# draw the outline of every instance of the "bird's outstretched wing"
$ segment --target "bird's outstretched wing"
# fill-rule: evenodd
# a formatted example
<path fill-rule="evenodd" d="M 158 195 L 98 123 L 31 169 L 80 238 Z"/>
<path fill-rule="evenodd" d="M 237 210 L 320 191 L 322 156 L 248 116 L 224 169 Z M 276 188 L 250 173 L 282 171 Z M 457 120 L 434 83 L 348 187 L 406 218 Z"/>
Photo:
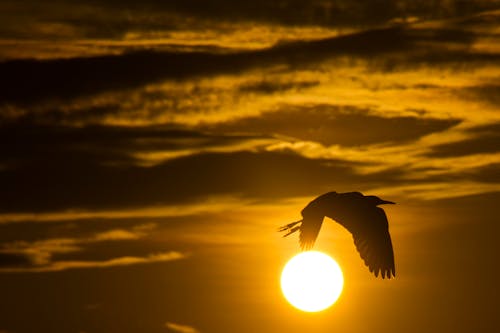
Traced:
<path fill-rule="evenodd" d="M 300 227 L 300 231 L 299 242 L 302 250 L 308 250 L 312 249 L 321 227 L 323 220 L 323 216 L 318 216 L 314 217 L 308 217 L 303 219 Z"/>
<path fill-rule="evenodd" d="M 353 235 L 355 245 L 366 265 L 377 277 L 380 272 L 382 278 L 388 278 L 395 277 L 395 270 L 394 257 L 392 243 L 388 229 L 388 223 L 386 215 L 383 209 L 375 207 L 363 215 L 370 215 L 363 218 L 369 223 L 352 224 L 347 228 Z"/>
<path fill-rule="evenodd" d="M 388 223 L 386 215 L 383 209 L 376 206 L 384 204 L 393 204 L 393 202 L 383 200 L 375 196 L 365 196 L 359 192 L 350 192 L 346 193 L 328 192 L 312 200 L 302 211 L 303 220 L 290 223 L 280 228 L 279 231 L 286 232 L 285 237 L 300 230 L 299 242 L 302 250 L 310 250 L 313 246 L 320 230 L 324 216 L 328 217 L 338 222 L 352 233 L 355 245 L 366 265 L 375 276 L 381 274 L 382 278 L 388 278 L 395 277 L 394 257 L 392 243 L 388 228 Z"/>

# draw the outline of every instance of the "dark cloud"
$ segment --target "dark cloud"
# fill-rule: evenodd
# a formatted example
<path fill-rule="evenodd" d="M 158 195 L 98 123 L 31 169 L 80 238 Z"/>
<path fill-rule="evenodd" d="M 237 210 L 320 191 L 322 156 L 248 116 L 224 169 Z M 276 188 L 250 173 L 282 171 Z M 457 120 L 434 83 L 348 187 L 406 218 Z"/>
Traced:
<path fill-rule="evenodd" d="M 477 167 L 473 167 L 466 170 L 461 170 L 458 172 L 449 171 L 445 173 L 436 174 L 425 177 L 425 181 L 431 183 L 435 182 L 436 183 L 448 182 L 450 183 L 467 181 L 465 182 L 474 182 L 477 184 L 483 184 L 487 185 L 500 184 L 500 163 L 490 163 Z M 422 179 L 415 179 L 414 182 L 418 183 L 422 181 Z M 427 170 L 428 171 L 435 172 L 435 170 Z M 425 172 L 426 170 L 422 170 Z"/>
<path fill-rule="evenodd" d="M 495 191 L 493 192 L 483 193 L 450 198 L 437 199 L 426 203 L 429 208 L 436 211 L 440 210 L 444 215 L 452 210 L 461 221 L 462 225 L 471 227 L 477 232 L 482 233 L 493 242 L 500 229 L 500 224 L 494 222 L 495 220 L 495 215 L 491 212 L 496 212 L 498 205 L 498 201 L 500 197 L 500 192 Z M 472 226 L 477 224 L 485 226 L 488 225 L 488 229 L 496 231 L 492 233 L 483 233 L 481 229 L 474 229 Z M 455 224 L 455 220 L 451 220 L 448 222 Z"/>
<path fill-rule="evenodd" d="M 321 83 L 317 81 L 310 81 L 288 82 L 274 82 L 270 80 L 263 80 L 261 81 L 244 84 L 239 87 L 239 91 L 243 93 L 252 93 L 271 94 L 277 92 L 279 92 L 296 89 L 297 90 L 316 86 Z"/>
<path fill-rule="evenodd" d="M 482 182 L 491 184 L 492 183 L 500 183 L 500 163 L 494 163 L 478 168 L 470 173 L 472 173 L 471 178 Z"/>
<path fill-rule="evenodd" d="M 489 135 L 487 136 L 472 138 L 461 141 L 456 142 L 437 145 L 433 147 L 431 151 L 425 156 L 436 157 L 452 157 L 469 155 L 473 154 L 490 153 L 499 152 L 500 150 L 499 145 L 500 135 Z"/>
<path fill-rule="evenodd" d="M 302 169 L 326 169 L 300 157 L 267 153 L 262 154 L 254 153 L 219 154 L 201 153 L 206 149 L 229 146 L 262 137 L 251 136 L 214 135 L 182 130 L 169 130 L 162 127 L 130 128 L 96 127 L 78 128 L 11 125 L 3 127 L 1 148 L 3 169 L 0 173 L 0 178 L 6 187 L 0 196 L 5 199 L 0 206 L 2 211 L 44 211 L 71 208 L 128 208 L 197 200 L 213 194 L 266 193 L 266 181 L 273 182 L 273 176 L 280 186 L 269 193 L 285 193 L 286 181 L 298 177 Z M 185 151 L 189 156 L 166 162 L 153 161 L 153 167 L 142 167 L 144 161 L 133 156 L 137 153 Z M 295 181 L 296 192 L 304 181 Z M 290 169 L 280 176 L 280 169 Z M 348 169 L 343 163 L 341 168 Z M 255 182 L 250 180 L 255 175 Z M 238 150 L 246 148 L 238 146 Z"/>
<path fill-rule="evenodd" d="M 220 63 L 220 56 L 203 53 L 192 54 L 139 52 L 116 56 L 106 56 L 90 58 L 78 58 L 58 60 L 38 61 L 29 60 L 9 61 L 0 64 L 0 69 L 5 75 L 0 83 L 0 101 L 7 102 L 15 101 L 24 103 L 47 98 L 68 98 L 87 95 L 103 91 L 121 90 L 129 88 L 139 87 L 147 83 L 169 78 L 175 79 L 195 75 L 202 75 L 207 71 L 206 62 L 216 67 L 227 67 Z"/>
<path fill-rule="evenodd" d="M 76 237 L 79 231 L 83 234 L 87 234 L 91 232 L 90 230 L 85 228 L 83 223 L 81 226 L 68 221 L 48 223 L 46 224 L 33 221 L 28 221 L 26 222 L 0 224 L 0 244 L 10 243 L 14 241 L 33 242 L 40 239 L 67 237 Z M 101 230 L 91 223 L 90 223 L 93 230 Z M 110 228 L 103 225 L 101 219 L 101 227 L 105 229 Z"/>
<path fill-rule="evenodd" d="M 81 128 L 23 125 L 2 126 L 1 137 L 1 161 L 5 169 L 0 172 L 0 177 L 7 187 L 1 196 L 6 199 L 12 194 L 11 198 L 1 204 L 1 211 L 42 211 L 63 209 L 72 207 L 91 208 L 127 208 L 196 200 L 209 195 L 220 194 L 265 192 L 266 185 L 258 182 L 253 184 L 244 172 L 253 173 L 252 166 L 262 170 L 262 175 L 256 173 L 256 179 L 270 179 L 289 164 L 293 164 L 290 178 L 298 176 L 300 170 L 315 167 L 315 162 L 287 155 L 239 153 L 234 155 L 228 154 L 199 154 L 205 150 L 238 145 L 236 150 L 247 149 L 239 144 L 261 138 L 261 136 L 208 134 L 184 130 L 169 130 L 164 127 L 89 127 Z M 144 161 L 133 156 L 137 153 L 164 152 L 172 153 L 185 151 L 191 156 L 165 162 L 153 161 L 154 167 L 142 167 Z M 282 187 L 288 178 L 285 172 L 282 178 L 278 177 Z M 233 182 L 225 183 L 224 177 L 230 177 Z M 248 149 L 257 147 L 253 143 Z M 304 182 L 297 182 L 296 187 Z"/>
<path fill-rule="evenodd" d="M 78 218 L 69 214 L 67 219 L 57 220 L 48 220 L 47 223 L 42 223 L 34 217 L 21 222 L 11 223 L 0 223 L 0 244 L 3 244 L 15 241 L 20 241 L 32 243 L 38 240 L 45 239 L 68 238 L 74 239 L 81 238 L 90 238 L 97 233 L 104 233 L 110 230 L 129 230 L 135 231 L 146 226 L 154 227 L 158 219 L 145 217 L 137 218 L 133 217 L 127 218 Z M 170 222 L 169 218 L 163 217 L 161 221 Z"/>
<path fill-rule="evenodd" d="M 48 38 L 60 37 L 115 38 L 123 36 L 129 31 L 165 31 L 186 28 L 187 23 L 191 25 L 191 29 L 201 29 L 221 21 L 230 22 L 243 22 L 266 23 L 299 26 L 297 25 L 339 27 L 365 27 L 383 24 L 395 20 L 404 21 L 409 17 L 417 17 L 421 19 L 433 19 L 468 15 L 497 7 L 499 1 L 488 1 L 474 0 L 468 1 L 454 0 L 450 1 L 374 0 L 326 0 L 302 1 L 298 0 L 237 2 L 230 0 L 173 0 L 167 1 L 149 0 L 139 3 L 131 1 L 100 0 L 88 1 L 67 1 L 62 0 L 42 5 L 36 2 L 26 1 L 17 6 L 13 5 L 4 7 L 0 34 L 9 38 L 29 38 L 33 36 Z M 50 27 L 44 29 L 42 24 Z"/>
<path fill-rule="evenodd" d="M 500 61 L 500 54 L 491 52 L 470 52 L 464 49 L 460 50 L 444 50 L 438 51 L 437 49 L 433 52 L 422 52 L 413 56 L 408 57 L 407 61 L 403 60 L 399 61 L 395 58 L 395 63 L 391 63 L 391 60 L 382 62 L 380 66 L 388 70 L 401 69 L 407 68 L 428 66 L 445 67 L 451 70 L 471 70 L 479 65 L 496 64 Z"/>
<path fill-rule="evenodd" d="M 463 90 L 458 92 L 458 94 L 472 97 L 480 101 L 497 107 L 500 106 L 500 84 L 484 84 L 463 89 Z"/>
<path fill-rule="evenodd" d="M 466 48 L 476 37 L 474 33 L 460 30 L 418 29 L 410 29 L 395 27 L 368 31 L 350 35 L 314 41 L 286 43 L 264 50 L 224 54 L 205 52 L 170 52 L 146 51 L 107 56 L 51 60 L 14 60 L 0 63 L 2 78 L 0 82 L 0 103 L 15 103 L 24 104 L 47 99 L 57 100 L 89 95 L 106 91 L 125 90 L 164 80 L 176 80 L 220 74 L 237 74 L 247 70 L 281 64 L 294 68 L 307 68 L 334 57 L 347 55 L 370 59 L 375 66 L 387 70 L 412 64 L 466 61 L 498 61 L 500 56 L 496 54 L 471 54 Z M 452 51 L 447 49 L 450 43 L 463 45 L 461 49 Z"/>
<path fill-rule="evenodd" d="M 68 162 L 77 163 L 103 164 L 107 163 L 124 164 L 131 164 L 141 161 L 133 154 L 166 151 L 173 152 L 188 149 L 200 150 L 217 147 L 225 147 L 255 139 L 265 139 L 261 136 L 247 135 L 230 135 L 210 134 L 187 130 L 174 129 L 166 126 L 132 127 L 90 126 L 81 128 L 57 126 L 37 126 L 30 124 L 12 123 L 1 127 L 0 136 L 0 161 L 9 166 L 37 164 L 49 166 Z"/>
<path fill-rule="evenodd" d="M 491 153 L 500 152 L 500 148 L 499 144 L 500 140 L 500 128 L 499 124 L 491 124 L 473 128 L 467 131 L 471 137 L 460 141 L 436 145 L 432 147 L 432 150 L 425 156 L 438 157 L 449 157 L 464 156 L 472 154 Z"/>
<path fill-rule="evenodd" d="M 404 41 L 399 30 L 390 29 L 357 35 L 314 42 L 282 45 L 268 50 L 228 54 L 215 54 L 203 52 L 180 53 L 144 51 L 116 56 L 107 56 L 40 61 L 34 60 L 17 60 L 0 63 L 0 70 L 3 74 L 0 83 L 0 102 L 19 102 L 24 103 L 49 98 L 68 98 L 86 95 L 103 91 L 120 90 L 137 87 L 150 83 L 168 79 L 177 79 L 222 73 L 237 73 L 241 71 L 272 64 L 288 63 L 297 65 L 340 53 L 364 52 L 362 51 L 383 52 L 384 48 L 398 48 Z M 395 38 L 391 38 L 391 44 L 386 38 L 390 36 Z"/>
<path fill-rule="evenodd" d="M 0 269 L 4 267 L 26 267 L 30 265 L 31 261 L 28 257 L 21 254 L 9 253 L 1 253 L 0 251 Z"/>
<path fill-rule="evenodd" d="M 317 192 L 335 184 L 344 184 L 354 181 L 352 169 L 348 164 L 338 161 L 329 161 L 329 167 L 320 161 L 305 159 L 292 154 L 238 152 L 230 154 L 202 154 L 177 159 L 148 168 L 133 166 L 114 167 L 76 160 L 72 158 L 51 164 L 33 166 L 4 171 L 0 175 L 4 190 L 0 195 L 2 212 L 49 211 L 73 208 L 90 209 L 119 208 L 128 208 L 195 201 L 213 195 L 236 195 L 265 197 L 282 196 L 286 197 L 308 192 Z"/>
<path fill-rule="evenodd" d="M 185 130 L 169 130 L 163 127 L 128 128 L 108 127 L 91 127 L 77 128 L 12 124 L 1 128 L 1 159 L 5 168 L 0 172 L 0 177 L 4 190 L 0 195 L 0 208 L 2 212 L 55 211 L 73 208 L 98 209 L 129 208 L 196 201 L 214 195 L 237 195 L 253 197 L 290 197 L 306 191 L 315 192 L 333 185 L 339 185 L 364 179 L 353 171 L 354 164 L 338 161 L 311 160 L 289 153 L 246 152 L 228 153 L 202 153 L 205 148 L 229 146 L 264 136 L 220 134 L 215 135 Z M 188 150 L 189 155 L 164 162 L 156 161 L 152 167 L 145 167 L 132 155 L 139 152 L 174 152 Z"/>
<path fill-rule="evenodd" d="M 470 128 L 468 131 L 469 133 L 482 134 L 492 135 L 500 133 L 500 123 L 496 121 L 496 123 L 487 124 Z"/>
<path fill-rule="evenodd" d="M 368 110 L 347 106 L 342 107 L 327 105 L 302 106 L 284 105 L 278 111 L 265 113 L 261 115 L 208 126 L 208 129 L 218 132 L 237 132 L 260 133 L 270 135 L 282 135 L 302 140 L 319 142 L 326 145 L 338 144 L 347 146 L 362 145 L 385 142 L 409 141 L 434 132 L 442 131 L 458 124 L 460 121 L 453 119 L 448 120 L 411 117 L 394 117 L 388 118 L 372 114 Z"/>

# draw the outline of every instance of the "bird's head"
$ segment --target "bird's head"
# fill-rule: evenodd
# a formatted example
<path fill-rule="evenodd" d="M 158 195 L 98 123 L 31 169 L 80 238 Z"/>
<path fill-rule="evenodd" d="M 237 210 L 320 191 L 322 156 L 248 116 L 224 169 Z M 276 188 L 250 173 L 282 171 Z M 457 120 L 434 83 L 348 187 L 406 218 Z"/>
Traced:
<path fill-rule="evenodd" d="M 396 204 L 393 202 L 384 200 L 379 198 L 380 197 L 374 196 L 366 196 L 367 199 L 375 206 L 381 205 L 384 204 Z"/>

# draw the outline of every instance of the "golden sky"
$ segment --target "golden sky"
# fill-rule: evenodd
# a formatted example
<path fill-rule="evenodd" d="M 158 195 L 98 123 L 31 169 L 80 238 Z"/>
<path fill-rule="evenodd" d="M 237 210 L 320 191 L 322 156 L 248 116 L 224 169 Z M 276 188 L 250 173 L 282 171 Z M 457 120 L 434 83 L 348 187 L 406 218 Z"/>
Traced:
<path fill-rule="evenodd" d="M 0 3 L 0 140 L 0 333 L 47 332 L 175 332 L 185 333 L 264 332 L 493 332 L 500 329 L 498 313 L 498 219 L 496 210 L 500 199 L 500 2 L 496 0 L 377 0 L 253 1 L 246 3 L 227 0 L 117 1 L 112 0 L 35 2 L 29 1 Z M 386 208 L 396 259 L 396 280 L 376 279 L 364 266 L 347 231 L 327 220 L 314 248 L 334 256 L 344 271 L 345 288 L 337 304 L 322 313 L 308 314 L 291 307 L 281 295 L 278 279 L 285 262 L 300 250 L 296 237 L 282 238 L 276 231 L 280 225 L 300 219 L 300 210 L 316 196 L 329 191 L 360 191 L 398 203 Z"/>

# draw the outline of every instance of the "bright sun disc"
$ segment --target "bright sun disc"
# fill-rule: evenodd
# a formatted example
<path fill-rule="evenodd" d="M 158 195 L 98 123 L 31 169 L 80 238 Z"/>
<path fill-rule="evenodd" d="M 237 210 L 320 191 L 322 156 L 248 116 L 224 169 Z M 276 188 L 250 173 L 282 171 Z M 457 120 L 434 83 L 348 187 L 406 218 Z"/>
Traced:
<path fill-rule="evenodd" d="M 283 269 L 281 277 L 281 287 L 284 295 L 288 302 L 298 309 L 308 312 L 315 312 L 323 310 L 331 306 L 340 296 L 343 286 L 343 274 L 337 262 L 329 256 L 323 253 L 315 251 L 308 251 L 299 254 L 290 259 Z"/>

